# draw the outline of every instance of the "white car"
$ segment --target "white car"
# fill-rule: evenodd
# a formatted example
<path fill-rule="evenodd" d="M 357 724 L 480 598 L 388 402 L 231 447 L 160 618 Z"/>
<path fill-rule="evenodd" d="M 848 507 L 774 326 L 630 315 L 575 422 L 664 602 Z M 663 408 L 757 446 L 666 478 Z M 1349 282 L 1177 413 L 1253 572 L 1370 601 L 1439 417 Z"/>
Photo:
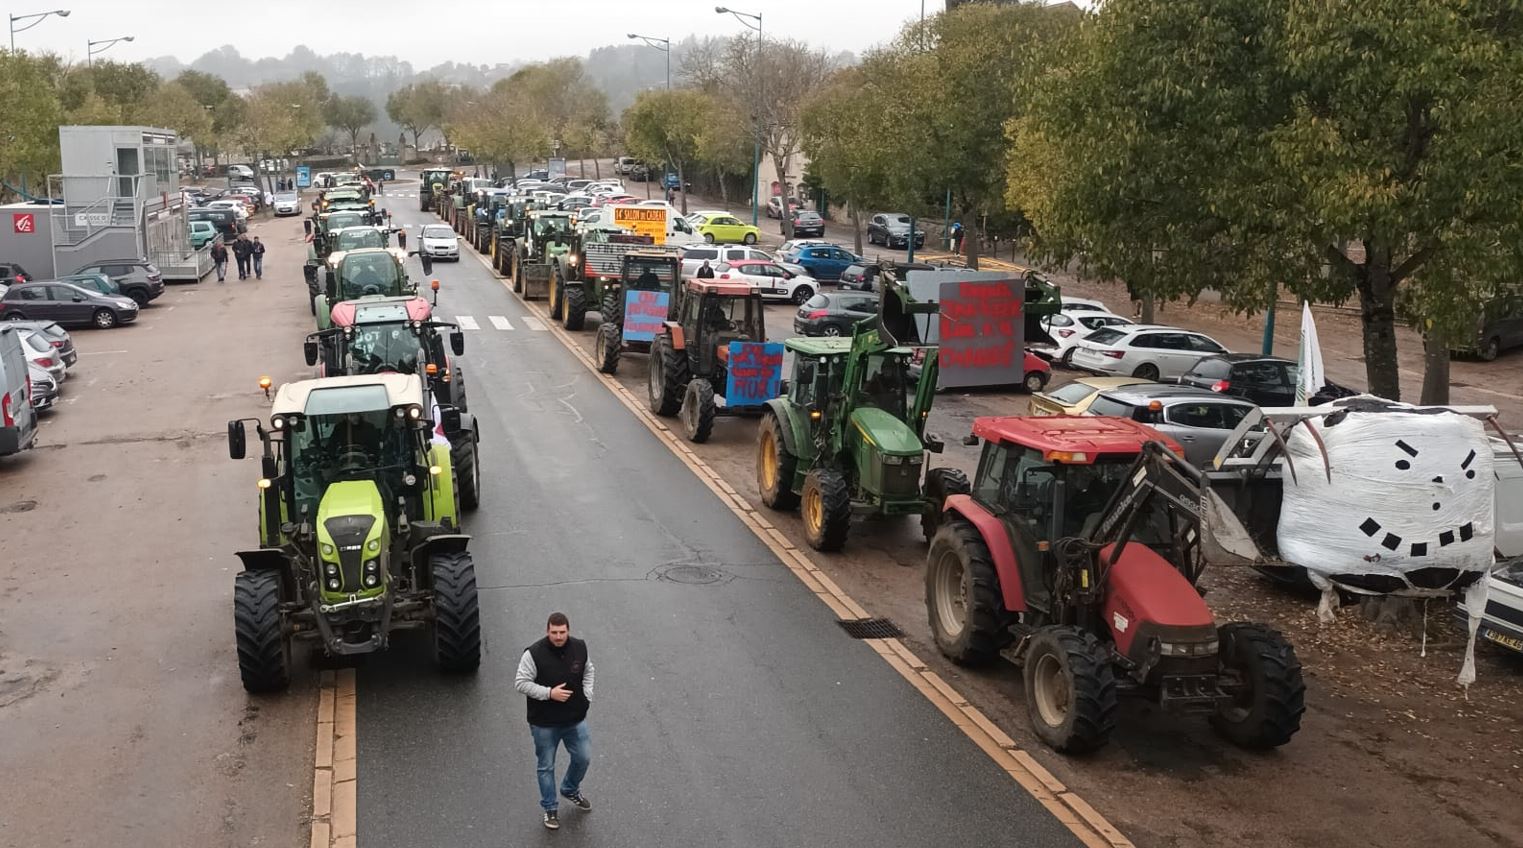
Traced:
<path fill-rule="evenodd" d="M 699 243 L 684 248 L 682 254 L 682 274 L 686 277 L 694 276 L 705 260 L 713 267 L 722 262 L 736 262 L 744 260 L 753 260 L 775 262 L 774 257 L 768 252 L 755 247 L 740 245 L 723 245 Z M 785 263 L 778 263 L 788 270 L 798 273 L 803 269 L 789 268 Z"/>
<path fill-rule="evenodd" d="M 771 260 L 743 259 L 730 262 L 721 262 L 713 266 L 717 280 L 743 280 L 759 291 L 764 299 L 788 301 L 800 306 L 820 291 L 820 284 L 812 277 L 791 272 Z"/>
<path fill-rule="evenodd" d="M 1100 300 L 1064 296 L 1061 300 L 1061 311 L 1068 312 L 1091 311 L 1105 313 L 1111 313 L 1110 308 Z"/>
<path fill-rule="evenodd" d="M 235 164 L 227 166 L 226 172 L 229 177 L 241 177 L 249 180 L 253 180 L 255 176 L 255 172 L 250 166 L 241 164 Z"/>
<path fill-rule="evenodd" d="M 435 259 L 449 259 L 455 261 L 460 260 L 459 238 L 455 231 L 447 225 L 431 224 L 423 227 L 419 241 L 420 254 L 429 256 Z"/>
<path fill-rule="evenodd" d="M 213 209 L 228 209 L 234 211 L 237 218 L 241 221 L 246 221 L 248 218 L 247 204 L 239 200 L 218 199 L 210 202 L 206 205 L 206 208 Z"/>
<path fill-rule="evenodd" d="M 1102 327 L 1077 342 L 1069 363 L 1077 368 L 1099 374 L 1118 376 L 1134 376 L 1142 379 L 1157 380 L 1176 378 L 1187 372 L 1202 357 L 1226 353 L 1227 349 L 1213 339 L 1201 333 L 1170 326 L 1129 324 Z"/>
<path fill-rule="evenodd" d="M 58 351 L 53 348 L 46 337 L 40 331 L 17 327 L 22 349 L 30 365 L 41 369 L 60 386 L 67 376 L 67 367 Z"/>
<path fill-rule="evenodd" d="M 275 194 L 273 208 L 274 215 L 278 217 L 301 214 L 301 206 L 299 194 L 292 192 Z"/>
<path fill-rule="evenodd" d="M 1034 344 L 1030 346 L 1031 351 L 1050 360 L 1059 361 L 1069 366 L 1077 343 L 1093 331 L 1103 327 L 1129 325 L 1134 323 L 1131 319 L 1105 312 L 1084 310 L 1072 312 L 1061 312 L 1043 319 L 1043 327 L 1053 339 L 1053 344 Z"/>

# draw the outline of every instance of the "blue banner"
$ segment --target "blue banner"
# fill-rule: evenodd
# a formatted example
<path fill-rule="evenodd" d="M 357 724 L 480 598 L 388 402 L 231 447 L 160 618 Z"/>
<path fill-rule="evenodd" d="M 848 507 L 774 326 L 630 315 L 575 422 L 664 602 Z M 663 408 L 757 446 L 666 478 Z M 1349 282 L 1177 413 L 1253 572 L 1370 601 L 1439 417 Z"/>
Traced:
<path fill-rule="evenodd" d="M 311 173 L 310 166 L 306 165 L 298 165 L 296 168 L 296 183 L 298 188 L 306 188 L 311 186 Z"/>
<path fill-rule="evenodd" d="M 725 393 L 726 407 L 756 406 L 780 395 L 784 358 L 784 345 L 776 342 L 767 343 L 735 341 L 729 345 L 726 389 Z"/>
<path fill-rule="evenodd" d="M 652 342 L 667 318 L 669 299 L 669 293 L 656 291 L 627 290 L 625 294 L 625 303 L 623 327 L 623 341 L 640 342 Z"/>

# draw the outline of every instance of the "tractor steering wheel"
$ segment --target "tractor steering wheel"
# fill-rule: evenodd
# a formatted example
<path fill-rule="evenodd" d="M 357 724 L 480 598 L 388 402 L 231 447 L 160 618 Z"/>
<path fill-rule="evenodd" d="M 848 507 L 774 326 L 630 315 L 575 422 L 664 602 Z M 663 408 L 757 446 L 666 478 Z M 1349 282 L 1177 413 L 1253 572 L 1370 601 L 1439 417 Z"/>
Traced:
<path fill-rule="evenodd" d="M 339 454 L 338 465 L 341 471 L 361 470 L 372 464 L 372 459 L 368 451 L 359 447 L 351 446 L 346 448 Z"/>
<path fill-rule="evenodd" d="M 363 287 L 362 292 L 365 295 L 379 295 L 381 292 L 381 288 L 379 285 L 371 284 Z"/>

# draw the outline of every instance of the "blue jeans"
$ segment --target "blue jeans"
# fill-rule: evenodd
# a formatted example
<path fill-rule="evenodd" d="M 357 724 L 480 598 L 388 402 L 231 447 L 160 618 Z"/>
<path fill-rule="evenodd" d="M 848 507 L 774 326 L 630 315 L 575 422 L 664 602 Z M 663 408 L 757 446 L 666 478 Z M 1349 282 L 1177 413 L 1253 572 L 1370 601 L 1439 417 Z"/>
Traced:
<path fill-rule="evenodd" d="M 263 254 L 252 254 L 253 269 L 256 277 L 262 278 L 262 266 Z"/>
<path fill-rule="evenodd" d="M 588 729 L 585 720 L 575 725 L 564 727 L 543 727 L 530 725 L 537 758 L 537 773 L 541 805 L 544 810 L 558 810 L 555 776 L 555 758 L 558 746 L 563 743 L 571 760 L 559 788 L 562 795 L 576 795 L 590 762 Z"/>

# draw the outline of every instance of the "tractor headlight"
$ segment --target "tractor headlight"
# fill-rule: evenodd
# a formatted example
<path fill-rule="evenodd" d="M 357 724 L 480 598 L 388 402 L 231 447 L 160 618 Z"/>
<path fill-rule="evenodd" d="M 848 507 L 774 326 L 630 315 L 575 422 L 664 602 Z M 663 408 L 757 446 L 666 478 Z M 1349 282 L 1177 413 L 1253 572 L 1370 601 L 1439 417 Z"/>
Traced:
<path fill-rule="evenodd" d="M 915 455 L 907 458 L 908 463 L 912 465 L 920 465 L 923 461 L 923 457 L 919 455 Z"/>
<path fill-rule="evenodd" d="M 906 458 L 902 456 L 888 455 L 883 457 L 884 464 L 889 465 L 900 465 L 904 464 Z"/>
<path fill-rule="evenodd" d="M 1205 642 L 1186 643 L 1158 642 L 1161 656 L 1182 657 L 1205 657 L 1217 655 L 1219 644 L 1217 639 Z"/>
<path fill-rule="evenodd" d="M 336 564 L 328 563 L 325 568 L 325 574 L 329 577 L 337 577 L 339 573 L 339 570 Z"/>
<path fill-rule="evenodd" d="M 379 539 L 372 539 L 367 542 L 367 550 L 374 552 L 378 551 L 380 547 Z"/>
<path fill-rule="evenodd" d="M 335 553 L 335 549 L 331 544 L 323 543 L 320 548 L 321 552 L 324 556 L 331 556 Z"/>
<path fill-rule="evenodd" d="M 374 573 L 378 572 L 379 563 L 375 558 L 365 561 L 363 568 L 366 573 Z"/>
<path fill-rule="evenodd" d="M 363 583 L 366 588 L 375 588 L 379 583 L 379 579 L 378 575 L 370 574 L 363 577 Z"/>
<path fill-rule="evenodd" d="M 574 266 L 578 264 L 579 260 L 579 256 L 573 254 L 569 258 L 569 264 Z"/>
<path fill-rule="evenodd" d="M 327 587 L 331 590 L 336 591 L 340 588 L 340 584 L 338 579 L 334 578 L 330 578 L 327 582 Z"/>
<path fill-rule="evenodd" d="M 285 417 L 277 415 L 272 417 L 271 422 L 272 429 L 277 430 L 283 430 L 286 424 Z"/>

